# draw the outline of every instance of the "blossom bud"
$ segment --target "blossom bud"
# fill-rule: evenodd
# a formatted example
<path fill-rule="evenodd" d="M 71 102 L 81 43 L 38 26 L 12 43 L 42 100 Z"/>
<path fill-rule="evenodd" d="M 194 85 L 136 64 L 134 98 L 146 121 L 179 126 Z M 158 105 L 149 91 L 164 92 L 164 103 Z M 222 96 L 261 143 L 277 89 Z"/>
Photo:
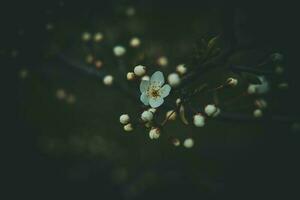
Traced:
<path fill-rule="evenodd" d="M 261 109 L 255 109 L 253 113 L 253 115 L 255 118 L 259 118 L 262 117 L 263 114 Z"/>
<path fill-rule="evenodd" d="M 154 108 L 150 108 L 147 110 L 153 113 L 157 112 L 156 111 L 156 109 Z"/>
<path fill-rule="evenodd" d="M 121 118 L 119 119 L 121 124 L 128 124 L 130 120 L 130 118 L 128 114 L 123 114 L 119 117 Z"/>
<path fill-rule="evenodd" d="M 159 57 L 157 61 L 158 65 L 163 67 L 168 65 L 168 59 L 166 57 L 162 56 L 160 57 Z"/>
<path fill-rule="evenodd" d="M 149 133 L 150 140 L 151 139 L 158 139 L 160 135 L 160 129 L 158 128 L 152 128 Z"/>
<path fill-rule="evenodd" d="M 123 127 L 125 131 L 129 132 L 133 130 L 132 124 L 128 123 L 130 124 L 128 124 Z"/>
<path fill-rule="evenodd" d="M 212 117 L 217 117 L 220 113 L 221 112 L 220 108 L 217 108 L 216 112 L 214 113 L 213 113 Z"/>
<path fill-rule="evenodd" d="M 148 122 L 152 120 L 153 118 L 153 113 L 149 111 L 144 111 L 141 116 L 141 118 L 144 122 Z"/>
<path fill-rule="evenodd" d="M 136 37 L 135 37 L 131 39 L 130 42 L 130 46 L 136 48 L 134 47 L 139 47 L 141 42 L 140 43 L 140 39 Z"/>
<path fill-rule="evenodd" d="M 180 79 L 179 75 L 176 73 L 172 73 L 168 75 L 168 83 L 173 87 L 175 87 L 179 85 L 181 80 Z"/>
<path fill-rule="evenodd" d="M 176 71 L 181 75 L 185 74 L 187 70 L 187 69 L 184 64 L 181 64 L 176 67 Z"/>
<path fill-rule="evenodd" d="M 99 32 L 95 34 L 94 37 L 94 41 L 96 42 L 100 42 L 103 38 L 103 34 Z"/>
<path fill-rule="evenodd" d="M 141 80 L 149 81 L 150 79 L 151 78 L 147 75 L 144 75 Z"/>
<path fill-rule="evenodd" d="M 201 114 L 199 113 L 193 116 L 193 122 L 196 127 L 203 127 L 205 124 L 205 117 Z"/>
<path fill-rule="evenodd" d="M 132 72 L 128 72 L 127 75 L 127 80 L 131 80 L 130 81 L 135 79 L 135 74 Z"/>
<path fill-rule="evenodd" d="M 194 140 L 192 138 L 189 138 L 185 139 L 183 144 L 184 146 L 184 147 L 188 148 L 192 148 L 194 145 Z"/>
<path fill-rule="evenodd" d="M 248 94 L 253 94 L 257 93 L 257 85 L 253 84 L 249 84 L 248 89 L 247 90 Z"/>
<path fill-rule="evenodd" d="M 143 76 L 146 72 L 146 67 L 141 65 L 139 65 L 134 68 L 134 73 L 138 76 Z"/>
<path fill-rule="evenodd" d="M 211 104 L 210 104 L 206 106 L 204 110 L 205 112 L 208 116 L 212 116 L 215 112 L 216 114 L 217 108 L 215 105 Z"/>
<path fill-rule="evenodd" d="M 180 146 L 180 140 L 176 138 L 175 138 L 171 140 L 173 141 L 172 142 L 174 146 Z"/>
<path fill-rule="evenodd" d="M 91 34 L 88 32 L 84 32 L 82 35 L 82 40 L 85 41 L 85 42 L 90 40 L 91 38 Z"/>
<path fill-rule="evenodd" d="M 113 84 L 113 80 L 114 80 L 113 76 L 109 75 L 106 75 L 103 79 L 103 83 L 108 86 L 112 85 Z"/>
<path fill-rule="evenodd" d="M 259 99 L 255 100 L 254 104 L 259 108 L 262 109 L 267 107 L 267 102 L 263 99 Z"/>
<path fill-rule="evenodd" d="M 126 49 L 122 46 L 115 46 L 113 49 L 114 54 L 118 57 L 122 56 L 126 53 Z"/>
<path fill-rule="evenodd" d="M 95 63 L 96 68 L 98 68 L 98 69 L 102 67 L 103 64 L 101 60 L 96 60 Z"/>
<path fill-rule="evenodd" d="M 226 82 L 228 85 L 233 87 L 237 85 L 238 84 L 238 80 L 234 78 L 228 78 Z"/>
<path fill-rule="evenodd" d="M 177 115 L 176 116 L 176 112 L 173 110 L 171 110 L 167 112 L 166 115 L 166 119 L 171 120 L 175 120 Z"/>
<path fill-rule="evenodd" d="M 177 107 L 181 102 L 181 99 L 179 98 L 176 99 L 176 103 Z"/>

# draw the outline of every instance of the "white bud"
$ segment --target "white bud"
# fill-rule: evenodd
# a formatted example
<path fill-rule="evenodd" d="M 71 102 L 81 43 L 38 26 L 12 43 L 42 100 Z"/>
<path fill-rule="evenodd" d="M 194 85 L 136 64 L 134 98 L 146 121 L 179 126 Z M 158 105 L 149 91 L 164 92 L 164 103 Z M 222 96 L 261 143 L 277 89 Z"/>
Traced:
<path fill-rule="evenodd" d="M 123 127 L 125 131 L 129 132 L 133 130 L 132 124 L 128 123 L 130 124 L 128 124 Z"/>
<path fill-rule="evenodd" d="M 135 74 L 132 72 L 128 72 L 127 75 L 127 80 L 134 80 L 135 78 Z"/>
<path fill-rule="evenodd" d="M 85 41 L 89 41 L 91 38 L 91 34 L 87 32 L 84 32 L 82 35 L 82 40 Z"/>
<path fill-rule="evenodd" d="M 173 145 L 176 146 L 180 146 L 180 140 L 176 138 L 175 137 L 172 141 Z"/>
<path fill-rule="evenodd" d="M 262 109 L 267 107 L 267 102 L 263 99 L 259 99 L 255 100 L 254 104 L 259 108 Z"/>
<path fill-rule="evenodd" d="M 135 37 L 131 39 L 130 42 L 130 46 L 135 48 L 136 47 L 140 46 L 140 42 L 141 43 L 139 38 Z"/>
<path fill-rule="evenodd" d="M 96 42 L 100 42 L 103 38 L 103 34 L 99 32 L 95 34 L 94 37 L 94 41 Z"/>
<path fill-rule="evenodd" d="M 168 75 L 168 83 L 173 87 L 175 87 L 179 85 L 181 80 L 180 79 L 179 75 L 176 73 L 172 73 Z"/>
<path fill-rule="evenodd" d="M 96 68 L 98 68 L 98 69 L 102 67 L 103 64 L 101 60 L 96 60 L 95 63 Z"/>
<path fill-rule="evenodd" d="M 255 109 L 253 113 L 253 115 L 255 118 L 259 118 L 262 117 L 263 114 L 261 109 Z"/>
<path fill-rule="evenodd" d="M 247 90 L 248 94 L 253 94 L 257 93 L 257 85 L 253 84 L 249 84 L 248 89 Z"/>
<path fill-rule="evenodd" d="M 113 76 L 109 75 L 106 75 L 103 79 L 103 83 L 108 86 L 112 85 L 113 84 L 113 80 L 114 80 Z"/>
<path fill-rule="evenodd" d="M 192 138 L 189 138 L 185 139 L 183 144 L 184 146 L 184 147 L 188 148 L 192 148 L 194 145 L 194 140 Z"/>
<path fill-rule="evenodd" d="M 126 53 L 126 49 L 122 46 L 115 46 L 113 49 L 114 54 L 119 57 L 124 55 Z"/>
<path fill-rule="evenodd" d="M 144 124 L 146 128 L 150 128 L 152 124 L 151 122 L 147 122 Z"/>
<path fill-rule="evenodd" d="M 193 122 L 196 127 L 203 127 L 205 124 L 205 117 L 201 114 L 199 113 L 193 116 Z"/>
<path fill-rule="evenodd" d="M 218 107 L 216 111 L 212 116 L 213 117 L 217 117 L 220 113 L 221 111 Z"/>
<path fill-rule="evenodd" d="M 179 98 L 176 99 L 176 103 L 177 107 L 181 102 L 181 99 Z"/>
<path fill-rule="evenodd" d="M 143 76 L 146 72 L 146 67 L 141 65 L 139 65 L 134 68 L 134 73 L 138 76 Z"/>
<path fill-rule="evenodd" d="M 187 69 L 184 64 L 181 64 L 177 66 L 176 69 L 177 72 L 182 75 L 186 73 Z"/>
<path fill-rule="evenodd" d="M 152 128 L 149 133 L 150 140 L 151 139 L 158 139 L 160 135 L 160 129 L 158 128 Z"/>
<path fill-rule="evenodd" d="M 228 85 L 233 87 L 237 85 L 238 84 L 238 80 L 234 78 L 228 78 L 226 82 Z"/>
<path fill-rule="evenodd" d="M 212 116 L 213 114 L 217 112 L 217 107 L 215 105 L 211 104 L 210 104 L 206 106 L 204 110 L 205 112 L 208 116 Z"/>
<path fill-rule="evenodd" d="M 86 56 L 86 63 L 91 64 L 93 63 L 94 57 L 90 54 Z"/>
<path fill-rule="evenodd" d="M 148 75 L 144 75 L 141 79 L 141 80 L 150 81 L 150 77 Z"/>
<path fill-rule="evenodd" d="M 158 58 L 157 63 L 158 65 L 163 67 L 168 65 L 168 59 L 166 57 L 162 56 Z"/>
<path fill-rule="evenodd" d="M 167 112 L 166 115 L 166 119 L 171 120 L 175 120 L 177 115 L 175 111 L 173 110 L 171 110 Z"/>
<path fill-rule="evenodd" d="M 152 120 L 153 118 L 153 113 L 149 111 L 144 111 L 141 116 L 141 118 L 144 122 L 148 122 Z"/>
<path fill-rule="evenodd" d="M 130 120 L 130 118 L 128 114 L 123 114 L 119 117 L 121 118 L 119 119 L 121 124 L 128 124 Z"/>

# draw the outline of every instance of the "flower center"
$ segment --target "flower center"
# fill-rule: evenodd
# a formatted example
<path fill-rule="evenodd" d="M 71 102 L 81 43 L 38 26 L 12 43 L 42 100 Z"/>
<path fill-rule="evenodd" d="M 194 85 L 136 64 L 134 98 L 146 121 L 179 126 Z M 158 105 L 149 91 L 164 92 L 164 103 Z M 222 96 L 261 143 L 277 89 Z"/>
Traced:
<path fill-rule="evenodd" d="M 157 87 L 151 87 L 148 93 L 150 97 L 151 96 L 152 98 L 156 98 L 160 97 L 159 88 Z"/>

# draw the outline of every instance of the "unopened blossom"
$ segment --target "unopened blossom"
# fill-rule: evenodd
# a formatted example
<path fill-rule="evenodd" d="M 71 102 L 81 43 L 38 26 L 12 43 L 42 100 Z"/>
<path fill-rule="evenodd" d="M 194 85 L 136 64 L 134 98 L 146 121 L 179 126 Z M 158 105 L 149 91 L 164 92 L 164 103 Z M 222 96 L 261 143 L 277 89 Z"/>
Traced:
<path fill-rule="evenodd" d="M 175 120 L 177 115 L 175 111 L 173 110 L 171 110 L 167 112 L 166 115 L 166 119 L 171 120 Z"/>
<path fill-rule="evenodd" d="M 144 111 L 141 115 L 141 119 L 145 122 L 148 122 L 152 120 L 153 118 L 153 113 L 152 112 L 147 110 L 148 111 Z"/>
<path fill-rule="evenodd" d="M 126 76 L 127 78 L 127 80 L 134 80 L 135 79 L 135 75 L 134 72 L 128 72 Z"/>
<path fill-rule="evenodd" d="M 256 118 L 258 118 L 262 117 L 263 113 L 261 109 L 255 109 L 253 112 L 253 116 Z"/>
<path fill-rule="evenodd" d="M 208 116 L 212 116 L 213 114 L 217 112 L 217 107 L 215 105 L 211 104 L 210 104 L 206 106 L 204 110 L 205 112 Z"/>
<path fill-rule="evenodd" d="M 162 56 L 157 59 L 157 63 L 158 65 L 163 67 L 168 65 L 168 61 L 167 57 L 163 56 Z"/>
<path fill-rule="evenodd" d="M 193 122 L 196 127 L 203 127 L 205 124 L 205 117 L 201 114 L 199 113 L 193 116 Z"/>
<path fill-rule="evenodd" d="M 85 41 L 89 41 L 91 38 L 91 34 L 88 32 L 84 32 L 82 35 L 82 40 Z"/>
<path fill-rule="evenodd" d="M 181 75 L 185 74 L 187 70 L 187 69 L 184 64 L 180 64 L 176 67 L 176 71 Z"/>
<path fill-rule="evenodd" d="M 181 99 L 179 98 L 176 99 L 176 103 L 177 107 L 181 102 Z"/>
<path fill-rule="evenodd" d="M 145 105 L 149 105 L 153 108 L 156 108 L 163 104 L 164 100 L 164 98 L 168 96 L 171 90 L 171 87 L 167 84 L 164 85 L 165 80 L 164 79 L 163 73 L 159 71 L 157 71 L 151 76 L 150 81 L 141 80 L 140 89 L 141 93 L 140 99 L 144 104 Z"/>
<path fill-rule="evenodd" d="M 127 124 L 122 128 L 126 131 L 129 132 L 133 130 L 133 127 L 131 123 Z"/>
<path fill-rule="evenodd" d="M 95 63 L 96 68 L 98 68 L 98 69 L 102 67 L 103 64 L 101 60 L 96 60 Z"/>
<path fill-rule="evenodd" d="M 103 34 L 100 32 L 99 32 L 95 34 L 94 37 L 94 41 L 96 42 L 100 42 L 103 38 Z"/>
<path fill-rule="evenodd" d="M 130 42 L 130 46 L 135 48 L 140 46 L 141 41 L 140 40 L 139 38 L 135 37 L 131 39 Z"/>
<path fill-rule="evenodd" d="M 168 75 L 168 83 L 173 87 L 175 87 L 179 85 L 181 80 L 180 79 L 179 75 L 176 73 L 172 73 Z"/>
<path fill-rule="evenodd" d="M 160 129 L 158 128 L 153 128 L 149 131 L 149 135 L 150 139 L 158 139 L 160 135 Z"/>
<path fill-rule="evenodd" d="M 146 67 L 141 65 L 139 65 L 134 68 L 134 73 L 138 76 L 143 76 L 146 72 Z"/>
<path fill-rule="evenodd" d="M 228 85 L 233 87 L 237 85 L 238 84 L 238 80 L 234 78 L 228 78 L 226 82 Z"/>
<path fill-rule="evenodd" d="M 221 112 L 220 108 L 217 108 L 216 112 L 211 116 L 213 117 L 217 117 Z"/>
<path fill-rule="evenodd" d="M 151 78 L 147 75 L 145 75 L 140 79 L 142 80 L 149 81 L 150 79 Z"/>
<path fill-rule="evenodd" d="M 106 75 L 103 79 L 103 83 L 108 86 L 112 85 L 113 83 L 114 78 L 113 77 L 112 75 Z"/>
<path fill-rule="evenodd" d="M 178 146 L 180 146 L 180 140 L 177 138 L 176 138 L 172 139 L 172 141 L 173 145 L 177 147 Z"/>
<path fill-rule="evenodd" d="M 261 82 L 261 84 L 249 84 L 248 89 L 249 90 L 247 90 L 249 94 L 263 94 L 268 92 L 270 88 L 269 83 L 264 76 L 259 76 L 258 78 Z"/>
<path fill-rule="evenodd" d="M 150 108 L 147 110 L 153 113 L 157 112 L 156 111 L 156 108 Z"/>
<path fill-rule="evenodd" d="M 128 124 L 130 120 L 130 118 L 128 114 L 122 114 L 119 119 L 121 124 Z"/>
<path fill-rule="evenodd" d="M 126 53 L 126 49 L 122 46 L 115 46 L 113 49 L 114 54 L 118 57 L 122 56 Z"/>
<path fill-rule="evenodd" d="M 189 138 L 185 139 L 183 144 L 184 146 L 184 147 L 188 148 L 192 148 L 194 145 L 194 140 L 192 138 Z"/>
<path fill-rule="evenodd" d="M 262 109 L 267 107 L 267 102 L 263 99 L 259 99 L 255 100 L 254 104 L 259 108 Z"/>

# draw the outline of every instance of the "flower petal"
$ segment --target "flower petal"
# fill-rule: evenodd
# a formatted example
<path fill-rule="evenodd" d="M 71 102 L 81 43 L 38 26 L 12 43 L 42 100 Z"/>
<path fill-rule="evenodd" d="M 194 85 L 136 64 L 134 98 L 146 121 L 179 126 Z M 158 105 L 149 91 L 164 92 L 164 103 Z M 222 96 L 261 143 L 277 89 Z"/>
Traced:
<path fill-rule="evenodd" d="M 170 85 L 167 84 L 163 86 L 159 91 L 161 97 L 163 98 L 169 95 L 169 94 L 171 90 L 171 89 Z"/>
<path fill-rule="evenodd" d="M 156 71 L 151 77 L 150 81 L 151 85 L 158 86 L 162 86 L 164 83 L 165 82 L 164 77 L 162 72 L 158 71 Z"/>
<path fill-rule="evenodd" d="M 144 104 L 145 105 L 149 105 L 149 99 L 146 93 L 142 93 L 140 97 L 140 99 Z"/>
<path fill-rule="evenodd" d="M 150 105 L 152 108 L 156 108 L 163 104 L 164 100 L 163 98 L 150 98 L 149 101 Z"/>
<path fill-rule="evenodd" d="M 140 84 L 140 89 L 141 93 L 143 93 L 147 91 L 149 86 L 150 82 L 146 80 L 142 80 Z"/>

